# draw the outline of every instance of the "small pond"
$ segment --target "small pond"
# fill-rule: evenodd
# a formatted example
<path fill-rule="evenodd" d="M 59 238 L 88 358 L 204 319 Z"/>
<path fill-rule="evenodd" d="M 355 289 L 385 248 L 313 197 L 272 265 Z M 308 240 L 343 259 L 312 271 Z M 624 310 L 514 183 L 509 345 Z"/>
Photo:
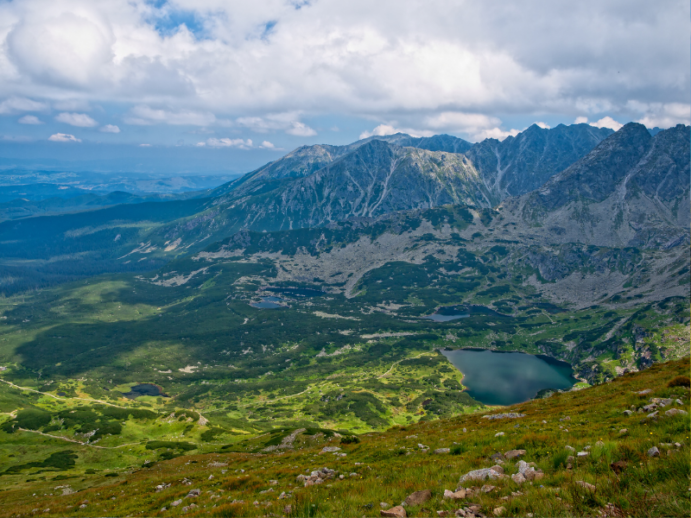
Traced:
<path fill-rule="evenodd" d="M 270 296 L 268 297 L 261 297 L 261 301 L 255 302 L 250 303 L 250 306 L 260 309 L 278 309 L 286 306 L 281 305 L 281 299 L 278 297 L 274 297 Z"/>
<path fill-rule="evenodd" d="M 159 386 L 152 384 L 148 384 L 144 383 L 146 384 L 141 384 L 131 387 L 129 392 L 122 394 L 126 397 L 130 399 L 135 399 L 141 396 L 157 396 L 168 397 L 162 390 Z"/>
<path fill-rule="evenodd" d="M 472 349 L 450 350 L 441 351 L 455 367 L 464 374 L 463 385 L 467 386 L 467 393 L 476 400 L 488 405 L 509 405 L 526 401 L 535 397 L 542 389 L 569 390 L 578 380 L 574 378 L 570 364 L 540 355 L 533 355 L 516 352 L 504 352 Z"/>
<path fill-rule="evenodd" d="M 306 288 L 290 287 L 268 287 L 265 291 L 282 294 L 290 297 L 301 298 L 308 298 L 321 296 L 325 295 L 325 292 L 319 290 Z"/>
<path fill-rule="evenodd" d="M 438 322 L 446 322 L 458 319 L 467 318 L 474 316 L 489 316 L 505 318 L 509 318 L 509 315 L 504 315 L 484 306 L 471 305 L 467 306 L 447 306 L 438 308 L 433 314 L 422 317 L 422 318 Z"/>

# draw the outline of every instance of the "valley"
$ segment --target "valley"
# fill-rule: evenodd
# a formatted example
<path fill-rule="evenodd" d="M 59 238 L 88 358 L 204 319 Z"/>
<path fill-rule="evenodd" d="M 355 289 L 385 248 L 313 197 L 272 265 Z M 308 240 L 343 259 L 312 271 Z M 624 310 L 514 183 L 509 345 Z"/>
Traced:
<path fill-rule="evenodd" d="M 0 459 L 0 490 L 22 502 L 27 489 L 70 477 L 69 490 L 89 491 L 126 478 L 132 480 L 204 455 L 230 456 L 238 467 L 266 455 L 303 455 L 338 439 L 348 453 L 368 437 L 391 437 L 392 430 L 448 427 L 497 410 L 498 400 L 477 396 L 470 377 L 446 358 L 463 350 L 525 353 L 560 362 L 561 376 L 527 389 L 532 380 L 518 378 L 504 391 L 520 393 L 518 408 L 556 407 L 583 394 L 608 392 L 622 380 L 643 379 L 688 364 L 689 346 L 689 128 L 681 125 L 652 135 L 643 125 L 630 123 L 615 133 L 582 124 L 546 130 L 533 126 L 515 138 L 472 145 L 449 135 L 422 139 L 399 135 L 338 146 L 301 147 L 284 158 L 216 189 L 174 200 L 142 201 L 82 212 L 17 219 L 0 223 Z M 679 417 L 663 441 L 688 443 L 688 417 Z M 490 449 L 488 436 L 472 446 L 475 467 Z M 258 509 L 239 506 L 250 516 Z M 492 366 L 483 383 L 492 383 Z"/>

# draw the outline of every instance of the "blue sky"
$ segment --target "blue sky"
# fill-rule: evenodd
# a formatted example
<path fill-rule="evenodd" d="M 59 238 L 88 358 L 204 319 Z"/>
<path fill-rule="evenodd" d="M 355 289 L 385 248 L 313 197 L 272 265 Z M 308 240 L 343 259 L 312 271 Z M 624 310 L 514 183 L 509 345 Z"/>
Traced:
<path fill-rule="evenodd" d="M 690 122 L 689 3 L 677 0 L 655 3 L 642 0 L 584 1 L 573 3 L 532 0 L 499 3 L 457 0 L 334 1 L 258 0 L 250 3 L 232 0 L 22 0 L 0 4 L 0 166 L 79 163 L 117 169 L 245 172 L 296 147 L 318 143 L 345 144 L 366 136 L 402 131 L 415 135 L 449 133 L 471 141 L 510 136 L 534 123 L 552 127 L 577 121 L 615 128 L 631 120 L 661 127 Z"/>

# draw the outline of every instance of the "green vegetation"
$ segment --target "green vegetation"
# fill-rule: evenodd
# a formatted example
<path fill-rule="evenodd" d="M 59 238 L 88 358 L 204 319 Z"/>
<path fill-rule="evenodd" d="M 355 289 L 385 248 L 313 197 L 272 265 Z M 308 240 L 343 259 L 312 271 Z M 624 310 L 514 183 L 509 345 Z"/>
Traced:
<path fill-rule="evenodd" d="M 206 516 L 209 511 L 216 516 L 337 516 L 350 515 L 379 516 L 379 502 L 396 505 L 415 491 L 429 489 L 433 497 L 422 505 L 406 507 L 408 516 L 428 516 L 476 504 L 487 517 L 503 506 L 502 516 L 596 516 L 604 514 L 638 517 L 660 516 L 683 517 L 691 513 L 691 498 L 688 491 L 690 418 L 688 414 L 664 414 L 669 408 L 689 408 L 689 388 L 670 382 L 689 373 L 689 359 L 658 364 L 640 373 L 631 373 L 592 388 L 553 395 L 492 412 L 513 412 L 526 415 L 518 419 L 484 419 L 485 412 L 393 427 L 384 432 L 360 435 L 357 442 L 318 430 L 278 430 L 237 443 L 236 450 L 179 456 L 179 452 L 146 465 L 146 469 L 111 466 L 107 460 L 109 452 L 82 446 L 62 446 L 62 456 L 53 455 L 31 465 L 15 462 L 0 478 L 5 487 L 0 500 L 0 516 L 29 515 L 34 508 L 47 509 L 43 516 L 80 516 L 107 515 Z M 490 455 L 515 449 L 527 450 L 521 458 L 545 473 L 541 480 L 519 484 L 510 478 L 518 470 L 518 459 L 503 461 L 506 478 L 483 482 L 466 482 L 461 486 L 478 490 L 470 497 L 456 501 L 442 498 L 445 490 L 455 490 L 464 473 L 496 464 Z M 324 484 L 305 487 L 295 478 L 326 466 L 338 472 Z M 623 410 L 642 408 L 655 398 L 668 398 L 672 400 L 657 416 L 646 417 L 646 412 L 627 416 Z M 258 445 L 282 443 L 291 433 L 296 437 L 291 447 L 255 454 Z M 92 456 L 101 456 L 102 470 L 88 467 Z M 339 452 L 318 454 L 325 445 L 341 447 Z M 185 497 L 191 489 L 200 489 L 200 497 Z M 60 468 L 60 475 L 50 480 L 45 474 Z M 495 487 L 489 492 L 478 491 L 484 483 Z M 648 454 L 651 447 L 659 448 L 659 457 Z M 450 453 L 433 453 L 436 448 L 450 448 Z M 54 487 L 70 488 L 63 497 Z M 590 454 L 580 458 L 574 453 L 583 451 Z M 178 448 L 162 443 L 157 448 Z M 180 498 L 183 505 L 170 506 Z"/>

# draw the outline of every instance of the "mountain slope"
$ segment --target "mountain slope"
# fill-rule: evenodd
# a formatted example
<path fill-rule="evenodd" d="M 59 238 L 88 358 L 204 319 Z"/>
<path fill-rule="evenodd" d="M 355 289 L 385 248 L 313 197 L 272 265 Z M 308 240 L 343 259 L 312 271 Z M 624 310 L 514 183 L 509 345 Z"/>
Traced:
<path fill-rule="evenodd" d="M 652 138 L 644 126 L 631 122 L 602 142 L 584 158 L 550 180 L 541 188 L 520 198 L 506 202 L 506 213 L 516 223 L 536 227 L 535 233 L 552 232 L 557 242 L 582 242 L 605 246 L 629 246 L 666 247 L 677 246 L 689 237 L 689 185 L 691 181 L 689 166 L 689 127 L 681 125 L 660 132 Z"/>
<path fill-rule="evenodd" d="M 466 154 L 478 170 L 488 188 L 497 199 L 501 200 L 511 196 L 519 196 L 539 188 L 553 175 L 565 169 L 592 150 L 595 146 L 614 131 L 606 128 L 596 128 L 586 124 L 576 124 L 570 126 L 560 125 L 552 129 L 546 129 L 533 125 L 516 136 L 507 138 L 501 142 L 495 139 L 487 139 L 473 146 Z"/>
<path fill-rule="evenodd" d="M 56 440 L 28 431 L 5 434 L 16 448 L 38 450 L 33 465 L 22 458 L 9 458 L 7 471 L 0 479 L 4 490 L 0 505 L 0 517 L 27 516 L 40 512 L 42 516 L 210 516 L 354 516 L 379 516 L 380 509 L 396 506 L 417 490 L 430 492 L 406 503 L 407 516 L 452 516 L 457 509 L 465 516 L 651 516 L 684 517 L 689 516 L 689 391 L 679 378 L 688 376 L 689 360 L 666 363 L 592 388 L 560 394 L 500 409 L 440 420 L 392 427 L 387 432 L 352 436 L 346 432 L 302 427 L 278 428 L 247 439 L 226 436 L 226 448 L 213 439 L 214 423 L 190 422 L 185 430 L 185 441 L 142 441 L 116 451 Z M 117 409 L 127 420 L 125 427 L 155 432 L 177 424 L 166 414 L 143 419 L 127 418 L 127 410 Z M 498 465 L 504 475 L 488 480 L 462 480 L 463 474 Z M 529 463 L 542 474 L 527 482 L 515 475 Z M 42 464 L 59 473 L 56 477 L 34 476 Z M 325 483 L 305 483 L 305 479 L 319 472 Z M 454 499 L 443 495 L 458 488 L 464 491 Z M 651 417 L 642 407 L 653 404 L 657 409 Z M 45 462 L 61 455 L 72 462 Z M 210 444 L 196 438 L 205 433 L 212 436 Z M 56 404 L 41 403 L 51 412 Z M 492 418 L 503 414 L 512 414 L 514 418 Z M 640 413 L 624 414 L 631 407 Z M 131 413 L 148 411 L 134 408 Z"/>

